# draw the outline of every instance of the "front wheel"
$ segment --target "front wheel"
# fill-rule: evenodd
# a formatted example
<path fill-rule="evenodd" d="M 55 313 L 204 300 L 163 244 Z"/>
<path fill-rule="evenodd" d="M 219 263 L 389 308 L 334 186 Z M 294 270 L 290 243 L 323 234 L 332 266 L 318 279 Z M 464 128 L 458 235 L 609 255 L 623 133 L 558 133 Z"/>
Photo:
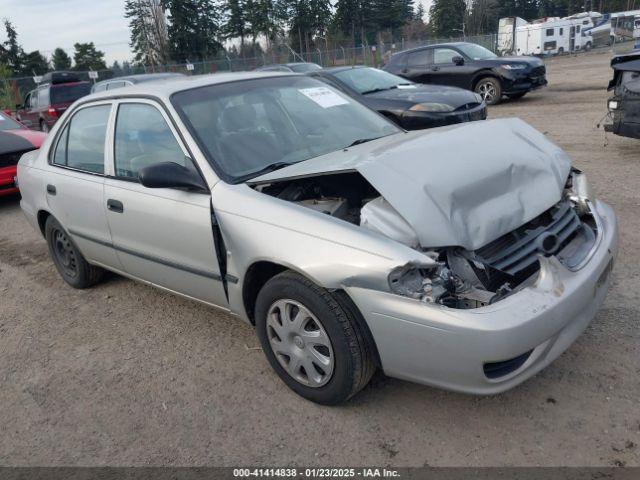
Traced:
<path fill-rule="evenodd" d="M 502 96 L 502 88 L 499 80 L 493 77 L 486 77 L 479 80 L 475 88 L 475 92 L 481 95 L 485 102 L 489 105 L 493 105 L 498 104 Z"/>
<path fill-rule="evenodd" d="M 70 238 L 67 233 L 53 216 L 48 216 L 45 226 L 45 235 L 50 254 L 58 271 L 67 284 L 74 288 L 81 289 L 88 288 L 101 280 L 104 272 L 101 268 L 90 265 L 82 255 Z"/>
<path fill-rule="evenodd" d="M 341 304 L 333 294 L 300 275 L 293 272 L 284 272 L 269 280 L 259 293 L 255 307 L 256 330 L 263 349 L 272 367 L 289 388 L 308 400 L 325 405 L 333 405 L 344 402 L 363 388 L 369 381 L 375 369 L 374 354 L 372 342 L 353 312 Z"/>

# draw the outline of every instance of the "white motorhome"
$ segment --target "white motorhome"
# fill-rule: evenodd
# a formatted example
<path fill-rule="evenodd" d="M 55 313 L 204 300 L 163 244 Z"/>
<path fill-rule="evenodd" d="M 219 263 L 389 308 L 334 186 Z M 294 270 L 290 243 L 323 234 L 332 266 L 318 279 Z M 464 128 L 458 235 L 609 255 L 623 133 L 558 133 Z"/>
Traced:
<path fill-rule="evenodd" d="M 512 17 L 501 19 L 498 41 L 499 50 L 502 54 L 529 55 L 556 54 L 568 53 L 591 48 L 594 40 L 588 32 L 594 27 L 594 22 L 603 16 L 596 12 L 586 12 L 564 18 L 549 17 L 531 22 L 522 23 Z M 509 36 L 510 32 L 509 27 L 513 28 L 515 25 L 515 33 Z"/>

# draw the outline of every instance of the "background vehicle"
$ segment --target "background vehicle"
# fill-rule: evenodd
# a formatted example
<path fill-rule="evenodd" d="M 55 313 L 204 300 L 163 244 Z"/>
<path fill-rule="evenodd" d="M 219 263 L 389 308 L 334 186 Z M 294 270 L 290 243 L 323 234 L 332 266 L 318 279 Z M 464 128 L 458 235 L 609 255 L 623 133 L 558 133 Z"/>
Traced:
<path fill-rule="evenodd" d="M 512 99 L 522 98 L 528 92 L 547 85 L 546 69 L 542 60 L 534 57 L 499 57 L 484 47 L 470 43 L 460 42 L 443 44 L 409 50 L 393 55 L 384 70 L 418 83 L 446 85 L 464 88 L 480 94 L 489 106 L 498 103 L 504 94 Z"/>
<path fill-rule="evenodd" d="M 17 193 L 18 189 L 14 182 L 18 161 L 23 154 L 39 148 L 46 137 L 46 134 L 28 129 L 28 128 L 4 113 L 0 110 L 0 196 Z"/>
<path fill-rule="evenodd" d="M 73 72 L 51 72 L 44 76 L 40 85 L 26 95 L 23 105 L 18 106 L 16 115 L 19 120 L 30 128 L 38 129 L 44 132 L 48 132 L 70 105 L 75 101 L 91 92 L 91 83 L 87 81 L 80 81 L 79 77 Z"/>
<path fill-rule="evenodd" d="M 318 70 L 322 70 L 321 66 L 314 63 L 308 62 L 300 62 L 298 63 L 276 64 L 259 67 L 254 71 L 275 71 L 286 72 L 303 73 L 307 73 Z"/>
<path fill-rule="evenodd" d="M 404 129 L 413 130 L 435 127 L 478 120 L 485 120 L 487 116 L 486 104 L 478 94 L 460 88 L 417 84 L 384 71 L 368 67 L 338 67 L 319 71 L 309 74 L 335 87 L 389 118 Z"/>
<path fill-rule="evenodd" d="M 98 82 L 92 86 L 91 93 L 93 93 L 108 90 L 112 90 L 150 81 L 159 81 L 185 77 L 185 75 L 181 73 L 154 73 L 150 74 L 142 74 L 119 77 Z"/>
<path fill-rule="evenodd" d="M 609 91 L 613 90 L 615 95 L 607 101 L 611 122 L 604 125 L 605 131 L 622 136 L 640 139 L 640 52 L 616 56 L 611 60 L 611 65 L 614 71 L 614 76 L 608 87 Z"/>
<path fill-rule="evenodd" d="M 365 386 L 378 366 L 391 376 L 469 393 L 490 394 L 513 388 L 551 363 L 582 333 L 605 298 L 617 249 L 617 221 L 611 207 L 593 197 L 585 176 L 572 168 L 567 155 L 542 134 L 518 119 L 501 119 L 409 133 L 339 91 L 307 75 L 233 73 L 129 87 L 126 95 L 104 91 L 76 104 L 55 129 L 46 150 L 22 156 L 18 170 L 24 215 L 45 236 L 53 262 L 64 280 L 74 288 L 86 288 L 100 281 L 103 267 L 233 313 L 253 325 L 269 362 L 285 384 L 303 397 L 325 405 L 345 401 Z"/>

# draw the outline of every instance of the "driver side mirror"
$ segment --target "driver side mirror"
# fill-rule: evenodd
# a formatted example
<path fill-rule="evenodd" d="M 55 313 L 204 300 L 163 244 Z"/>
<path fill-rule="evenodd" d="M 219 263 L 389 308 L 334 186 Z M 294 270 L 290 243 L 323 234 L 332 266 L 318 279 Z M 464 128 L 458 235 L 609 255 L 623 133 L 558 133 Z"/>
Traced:
<path fill-rule="evenodd" d="M 465 62 L 463 57 L 461 56 L 456 56 L 452 58 L 453 63 L 457 66 L 461 66 L 464 65 Z"/>
<path fill-rule="evenodd" d="M 208 187 L 200 176 L 187 168 L 174 162 L 162 162 L 141 169 L 138 174 L 138 178 L 141 184 L 148 188 L 182 188 L 204 192 L 208 192 Z"/>

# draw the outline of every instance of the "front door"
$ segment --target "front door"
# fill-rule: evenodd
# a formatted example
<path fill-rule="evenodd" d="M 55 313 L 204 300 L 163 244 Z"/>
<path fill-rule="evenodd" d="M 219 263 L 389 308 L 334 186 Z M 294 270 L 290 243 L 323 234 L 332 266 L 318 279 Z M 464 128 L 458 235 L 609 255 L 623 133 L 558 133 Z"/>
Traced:
<path fill-rule="evenodd" d="M 432 74 L 431 72 L 432 79 L 431 83 L 459 87 L 469 89 L 471 88 L 471 80 L 474 69 L 466 59 L 464 64 L 458 65 L 452 60 L 456 57 L 462 57 L 462 54 L 456 50 L 449 48 L 435 48 L 433 65 L 431 66 Z"/>
<path fill-rule="evenodd" d="M 197 170 L 167 116 L 155 103 L 141 100 L 119 102 L 114 128 L 113 175 L 105 180 L 104 202 L 114 247 L 126 273 L 159 286 L 223 308 L 228 308 L 217 256 L 212 225 L 211 194 L 178 189 L 162 188 L 146 188 L 138 182 L 138 173 L 142 168 L 161 162 L 174 162 L 191 169 Z"/>

